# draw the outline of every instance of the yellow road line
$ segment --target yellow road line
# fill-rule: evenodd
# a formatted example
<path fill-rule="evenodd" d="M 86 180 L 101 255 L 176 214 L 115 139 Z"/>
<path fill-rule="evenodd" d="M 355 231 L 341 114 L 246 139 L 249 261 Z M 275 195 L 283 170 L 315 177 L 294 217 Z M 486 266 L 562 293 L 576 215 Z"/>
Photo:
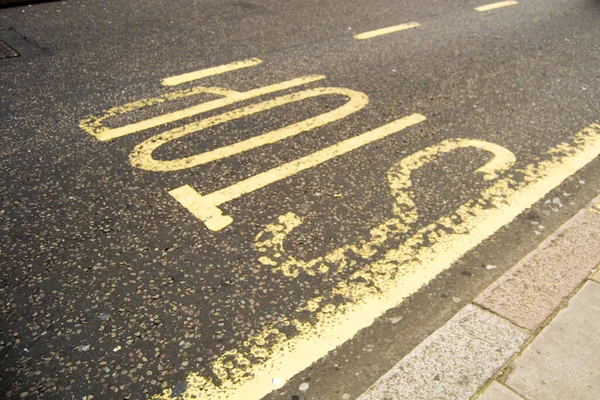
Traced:
<path fill-rule="evenodd" d="M 511 1 L 504 1 L 485 5 L 477 7 L 474 9 L 480 12 L 483 12 L 492 10 L 509 6 L 515 5 L 519 4 L 517 3 L 519 2 L 510 0 Z"/>
<path fill-rule="evenodd" d="M 419 114 L 413 114 L 333 145 L 301 158 L 259 174 L 228 187 L 203 196 L 188 185 L 173 189 L 169 193 L 195 216 L 206 224 L 209 229 L 216 231 L 223 229 L 233 221 L 230 216 L 224 216 L 218 206 L 276 182 L 359 148 L 369 143 L 379 140 L 413 125 L 423 122 L 426 118 Z"/>
<path fill-rule="evenodd" d="M 174 86 L 211 76 L 249 67 L 255 66 L 263 62 L 261 59 L 253 58 L 224 65 L 209 68 L 189 73 L 166 78 L 161 81 L 162 85 L 167 86 Z"/>
<path fill-rule="evenodd" d="M 370 39 L 379 36 L 410 29 L 422 26 L 416 22 L 412 22 L 403 24 L 366 32 L 355 35 L 354 36 L 355 39 L 360 40 Z"/>

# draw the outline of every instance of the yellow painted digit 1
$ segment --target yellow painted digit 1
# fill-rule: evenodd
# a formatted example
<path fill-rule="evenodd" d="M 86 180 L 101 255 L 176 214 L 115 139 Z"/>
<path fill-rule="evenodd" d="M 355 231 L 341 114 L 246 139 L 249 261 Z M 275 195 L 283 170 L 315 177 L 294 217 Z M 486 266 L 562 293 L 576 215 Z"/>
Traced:
<path fill-rule="evenodd" d="M 221 230 L 233 222 L 232 217 L 223 214 L 219 206 L 232 200 L 313 167 L 357 149 L 370 143 L 384 138 L 416 124 L 423 122 L 426 118 L 418 113 L 396 120 L 372 130 L 342 141 L 334 145 L 325 148 L 303 157 L 256 175 L 225 188 L 203 196 L 188 184 L 170 191 L 169 193 L 196 217 L 205 223 L 208 228 L 215 231 Z"/>

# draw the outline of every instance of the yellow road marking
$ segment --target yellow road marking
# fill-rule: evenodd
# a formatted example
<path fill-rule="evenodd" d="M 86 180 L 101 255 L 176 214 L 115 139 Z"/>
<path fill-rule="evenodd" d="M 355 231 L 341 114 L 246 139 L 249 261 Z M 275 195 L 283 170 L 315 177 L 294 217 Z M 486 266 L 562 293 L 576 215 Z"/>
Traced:
<path fill-rule="evenodd" d="M 233 96 L 239 92 L 223 88 L 197 86 L 189 89 L 180 90 L 162 95 L 157 97 L 139 100 L 120 106 L 113 107 L 105 111 L 103 115 L 99 117 L 95 116 L 91 116 L 85 119 L 80 122 L 80 128 L 86 132 L 100 140 L 109 140 L 120 135 L 112 137 L 106 133 L 112 129 L 104 126 L 104 121 L 108 119 L 166 102 L 173 101 L 192 96 L 204 93 L 213 94 L 223 96 Z"/>
<path fill-rule="evenodd" d="M 254 66 L 255 66 L 263 62 L 259 59 L 253 58 L 228 64 L 209 68 L 193 72 L 171 77 L 166 78 L 161 81 L 162 85 L 167 86 L 174 86 L 193 81 L 202 79 L 207 77 Z"/>
<path fill-rule="evenodd" d="M 424 121 L 425 117 L 419 114 L 414 114 L 407 117 L 402 118 L 357 136 L 350 138 L 306 156 L 259 174 L 228 187 L 203 196 L 187 185 L 171 190 L 169 193 L 195 216 L 206 224 L 209 229 L 216 231 L 223 229 L 232 222 L 232 217 L 224 216 L 218 206 L 276 182 L 313 167 L 339 156 L 359 148 L 365 145 L 400 131 L 406 128 Z"/>
<path fill-rule="evenodd" d="M 405 242 L 391 249 L 384 255 L 336 286 L 336 291 L 345 295 L 348 301 L 336 307 L 322 298 L 313 299 L 304 308 L 312 310 L 311 319 L 314 323 L 291 320 L 285 320 L 274 325 L 222 355 L 213 365 L 213 371 L 220 380 L 220 385 L 215 385 L 211 379 L 192 372 L 187 376 L 187 390 L 178 398 L 191 399 L 231 400 L 236 399 L 257 400 L 272 391 L 274 379 L 284 382 L 354 336 L 359 330 L 368 326 L 388 309 L 394 307 L 449 267 L 457 260 L 508 223 L 600 154 L 600 124 L 595 123 L 576 134 L 573 141 L 563 143 L 546 152 L 544 160 L 515 170 L 515 176 L 521 176 L 519 181 L 509 177 L 497 179 L 487 189 L 483 190 L 479 199 L 470 200 L 458 208 L 453 214 L 419 229 Z M 279 328 L 293 326 L 298 333 L 290 338 Z M 168 389 L 154 399 L 171 399 L 172 390 Z"/>
<path fill-rule="evenodd" d="M 339 273 L 347 268 L 352 259 L 368 259 L 378 252 L 382 250 L 394 240 L 398 241 L 409 229 L 409 225 L 417 221 L 419 217 L 416 205 L 413 200 L 411 173 L 419 169 L 424 165 L 438 159 L 442 154 L 451 152 L 461 148 L 474 148 L 490 152 L 494 157 L 482 167 L 473 172 L 482 174 L 482 179 L 491 180 L 512 167 L 515 162 L 515 155 L 503 147 L 489 142 L 471 139 L 451 139 L 412 154 L 394 165 L 388 172 L 387 177 L 392 194 L 396 200 L 392 210 L 396 216 L 371 229 L 370 240 L 362 240 L 357 244 L 346 245 L 332 251 L 327 255 L 309 260 L 300 260 L 289 254 L 284 240 L 291 231 L 302 224 L 303 220 L 293 213 L 280 216 L 277 223 L 268 225 L 256 238 L 256 248 L 262 255 L 258 260 L 263 264 L 281 272 L 287 277 L 297 277 L 302 271 L 312 276 L 326 273 L 333 268 Z"/>
<path fill-rule="evenodd" d="M 412 22 L 389 27 L 371 31 L 366 32 L 355 35 L 354 36 L 355 39 L 360 40 L 370 39 L 379 36 L 410 29 L 415 28 L 422 26 L 416 22 Z"/>
<path fill-rule="evenodd" d="M 515 5 L 519 4 L 517 3 L 519 2 L 510 0 L 511 1 L 504 1 L 485 5 L 477 7 L 474 9 L 480 12 L 483 12 L 492 10 L 509 6 Z"/>
<path fill-rule="evenodd" d="M 303 85 L 324 79 L 326 76 L 318 75 L 311 75 L 282 82 L 243 92 L 239 92 L 221 88 L 197 88 L 195 94 L 204 92 L 209 93 L 222 94 L 224 98 L 206 102 L 180 110 L 155 117 L 146 120 L 120 127 L 111 129 L 97 123 L 97 120 L 103 120 L 107 117 L 121 115 L 147 106 L 148 100 L 143 100 L 116 107 L 106 112 L 104 116 L 99 119 L 93 117 L 83 121 L 80 126 L 85 131 L 95 136 L 98 140 L 105 141 L 111 140 L 116 138 L 173 122 L 206 112 L 230 105 L 234 103 L 254 98 L 263 95 Z"/>
<path fill-rule="evenodd" d="M 310 320 L 287 318 L 276 322 L 219 356 L 212 364 L 208 377 L 191 372 L 187 378 L 187 388 L 180 398 L 193 399 L 230 400 L 234 399 L 257 400 L 274 389 L 273 382 L 284 382 L 354 336 L 387 310 L 397 305 L 544 196 L 600 154 L 600 124 L 595 123 L 576 134 L 574 139 L 547 151 L 540 161 L 515 170 L 513 175 L 506 174 L 515 162 L 514 155 L 506 149 L 492 143 L 468 139 L 449 140 L 415 153 L 401 160 L 388 171 L 388 182 L 396 201 L 393 208 L 393 216 L 371 230 L 370 237 L 348 246 L 336 249 L 323 257 L 309 261 L 299 260 L 286 253 L 284 243 L 288 234 L 304 221 L 292 212 L 280 216 L 277 223 L 268 224 L 256 239 L 257 261 L 290 277 L 299 278 L 301 272 L 311 275 L 326 274 L 333 268 L 346 271 L 349 278 L 336 284 L 328 295 L 312 298 L 299 305 L 297 311 L 310 311 Z M 81 123 L 81 128 L 101 140 L 108 140 L 157 126 L 258 96 L 320 80 L 324 76 L 309 76 L 245 92 L 213 87 L 195 87 L 113 108 L 99 118 L 91 117 Z M 479 197 L 466 202 L 455 211 L 422 228 L 418 227 L 419 214 L 411 197 L 411 173 L 440 155 L 462 147 L 475 147 L 493 154 L 493 159 L 477 170 L 490 184 Z M 204 196 L 188 185 L 169 191 L 171 195 L 213 230 L 222 229 L 233 221 L 231 217 L 222 215 L 220 205 L 425 120 L 420 114 L 414 114 L 388 124 Z M 105 119 L 164 102 L 201 93 L 220 94 L 223 98 L 112 130 L 102 125 Z M 221 158 L 298 133 L 298 126 L 290 131 L 275 131 L 201 155 L 205 160 Z M 253 65 L 259 61 L 245 61 L 167 79 L 165 85 L 174 85 Z M 287 95 L 276 99 L 217 116 L 211 123 L 221 123 L 224 114 L 232 119 L 274 107 L 282 97 L 291 103 L 295 97 Z M 159 146 L 147 145 L 131 157 L 133 162 L 152 160 L 151 152 Z M 504 2 L 478 7 L 482 11 L 512 5 L 518 2 Z M 171 399 L 172 390 L 168 389 L 153 398 Z M 306 121 L 323 123 L 325 114 Z M 347 300 L 341 304 L 333 303 L 339 296 Z M 217 386 L 211 377 L 212 373 L 220 382 Z M 288 337 L 291 326 L 296 333 Z M 170 139 L 159 135 L 154 140 Z M 398 31 L 387 28 L 379 31 Z M 350 259 L 346 252 L 354 252 Z"/>
<path fill-rule="evenodd" d="M 365 107 L 368 103 L 368 97 L 363 93 L 343 88 L 316 88 L 293 93 L 224 113 L 153 136 L 135 147 L 130 156 L 130 161 L 133 166 L 150 171 L 173 171 L 190 168 L 234 155 L 266 144 L 270 144 L 343 118 Z M 284 105 L 289 103 L 324 95 L 342 95 L 349 98 L 348 102 L 333 110 L 288 126 L 226 146 L 189 157 L 173 160 L 157 160 L 152 157 L 152 153 L 162 145 L 190 134 L 236 119 Z"/>

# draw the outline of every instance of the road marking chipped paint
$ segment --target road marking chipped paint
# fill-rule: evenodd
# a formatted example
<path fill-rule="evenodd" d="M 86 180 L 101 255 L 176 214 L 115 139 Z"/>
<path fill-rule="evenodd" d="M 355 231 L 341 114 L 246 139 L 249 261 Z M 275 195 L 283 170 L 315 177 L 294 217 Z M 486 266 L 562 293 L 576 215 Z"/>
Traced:
<path fill-rule="evenodd" d="M 387 310 L 397 305 L 455 262 L 467 252 L 492 235 L 600 154 L 600 124 L 595 123 L 577 133 L 573 139 L 547 151 L 543 160 L 512 171 L 516 160 L 509 150 L 492 143 L 471 139 L 451 139 L 417 152 L 401 160 L 388 171 L 388 183 L 395 199 L 392 216 L 370 231 L 370 238 L 358 238 L 354 244 L 336 249 L 325 256 L 310 260 L 299 260 L 286 251 L 285 242 L 289 233 L 303 223 L 303 217 L 290 213 L 279 216 L 276 222 L 268 224 L 255 240 L 258 262 L 292 279 L 301 278 L 301 272 L 307 275 L 326 274 L 332 269 L 347 270 L 349 278 L 335 284 L 330 294 L 313 298 L 298 306 L 296 312 L 310 311 L 310 320 L 303 320 L 296 314 L 276 322 L 222 354 L 211 365 L 211 370 L 205 376 L 195 373 L 188 374 L 186 391 L 177 397 L 185 399 L 231 400 L 236 399 L 253 400 L 261 398 L 274 389 L 273 382 L 283 383 L 355 335 Z M 300 78 L 244 92 L 224 88 L 199 86 L 112 108 L 99 117 L 90 117 L 80 123 L 82 129 L 100 140 L 109 140 L 270 93 L 323 79 L 323 75 Z M 410 174 L 441 155 L 464 147 L 473 147 L 492 154 L 493 158 L 475 171 L 489 184 L 478 197 L 467 201 L 450 214 L 420 228 L 418 211 L 412 198 Z M 232 218 L 223 215 L 218 206 L 423 121 L 425 117 L 413 114 L 204 196 L 188 185 L 169 191 L 171 195 L 213 230 L 219 230 L 231 223 Z M 306 126 L 294 125 L 189 158 L 169 161 L 154 160 L 150 155 L 158 146 L 147 141 L 138 146 L 131 157 L 134 164 L 145 166 L 158 162 L 151 170 L 168 171 L 225 157 L 317 127 L 364 107 L 366 95 L 346 89 L 319 88 L 282 96 L 213 117 L 153 137 L 161 145 L 190 132 L 294 101 L 299 97 L 309 98 L 320 90 L 330 90 L 332 94 L 346 95 L 356 103 L 340 114 L 325 113 L 302 122 L 312 121 Z M 224 97 L 178 111 L 117 128 L 104 126 L 104 120 L 168 101 L 190 97 L 202 92 Z M 166 79 L 162 84 L 173 85 L 258 64 L 260 60 L 252 59 Z M 367 38 L 402 30 L 392 27 L 359 35 Z M 518 2 L 502 2 L 477 8 L 481 11 L 512 5 Z M 171 399 L 172 389 L 167 389 L 155 399 Z M 347 300 L 342 304 L 331 302 L 341 297 Z M 212 379 L 213 374 L 219 381 L 218 386 Z M 348 259 L 348 252 L 354 253 L 352 259 Z"/>
<path fill-rule="evenodd" d="M 311 168 L 373 142 L 384 138 L 416 124 L 423 122 L 426 118 L 419 114 L 413 114 L 359 135 L 345 140 L 301 158 L 259 174 L 228 187 L 203 196 L 191 187 L 187 185 L 171 190 L 170 194 L 195 216 L 206 224 L 209 229 L 216 231 L 220 230 L 231 224 L 232 220 L 231 216 L 224 216 L 218 206 L 303 171 Z"/>
<path fill-rule="evenodd" d="M 202 79 L 207 77 L 254 66 L 255 66 L 263 62 L 257 58 L 250 59 L 239 61 L 224 65 L 204 69 L 197 71 L 171 77 L 166 78 L 161 81 L 162 85 L 167 86 L 174 86 L 193 81 Z"/>
<path fill-rule="evenodd" d="M 358 40 L 363 40 L 370 39 L 375 37 L 393 33 L 414 28 L 420 27 L 420 24 L 416 22 L 411 22 L 407 23 L 380 29 L 366 32 L 355 35 L 354 34 L 354 38 Z"/>
<path fill-rule="evenodd" d="M 294 319 L 285 320 L 268 327 L 262 332 L 240 344 L 238 348 L 227 351 L 212 364 L 212 371 L 221 381 L 217 386 L 210 377 L 191 372 L 187 378 L 187 390 L 178 398 L 191 399 L 231 400 L 236 399 L 253 400 L 260 399 L 274 389 L 272 379 L 276 377 L 284 382 L 351 338 L 360 330 L 372 324 L 375 319 L 389 309 L 396 306 L 451 265 L 466 253 L 491 236 L 600 154 L 600 124 L 594 123 L 576 134 L 572 141 L 562 143 L 546 152 L 544 160 L 515 169 L 515 176 L 522 177 L 517 181 L 509 175 L 492 178 L 489 163 L 484 171 L 492 184 L 482 191 L 480 197 L 466 202 L 452 214 L 417 230 L 411 237 L 370 262 L 366 267 L 360 268 L 347 280 L 337 283 L 335 291 L 343 294 L 347 301 L 337 305 L 330 303 L 332 297 L 311 299 L 304 308 L 311 310 L 311 322 Z M 510 164 L 510 157 L 499 155 L 506 160 L 496 164 L 495 168 L 503 169 Z M 297 226 L 302 221 L 280 216 L 280 221 Z M 171 399 L 172 389 L 168 389 L 154 399 Z M 288 337 L 283 327 L 295 327 L 296 334 Z M 285 239 L 285 232 L 273 230 L 279 241 Z M 441 149 L 429 148 L 424 154 L 435 153 Z"/>
<path fill-rule="evenodd" d="M 339 273 L 348 268 L 353 259 L 368 259 L 378 252 L 385 251 L 393 240 L 398 241 L 410 229 L 410 225 L 419 219 L 417 206 L 412 199 L 413 197 L 411 174 L 428 163 L 434 162 L 442 155 L 463 148 L 474 148 L 488 152 L 494 156 L 488 163 L 473 172 L 480 175 L 483 180 L 491 180 L 497 178 L 499 174 L 508 171 L 516 161 L 514 154 L 503 147 L 489 142 L 471 139 L 450 139 L 409 155 L 393 166 L 388 172 L 387 177 L 389 186 L 395 200 L 393 211 L 396 216 L 371 229 L 369 240 L 361 240 L 359 244 L 349 244 L 333 250 L 327 255 L 309 260 L 298 259 L 289 253 L 285 240 L 291 231 L 303 223 L 303 219 L 291 212 L 279 217 L 278 223 L 268 225 L 256 238 L 256 249 L 261 255 L 258 261 L 274 270 L 282 272 L 285 276 L 295 278 L 302 272 L 312 276 L 326 273 L 331 270 L 335 270 Z"/>
<path fill-rule="evenodd" d="M 518 3 L 519 2 L 515 1 L 509 0 L 511 1 L 504 1 L 485 5 L 477 7 L 474 9 L 480 12 L 483 12 L 514 5 L 517 5 Z"/>

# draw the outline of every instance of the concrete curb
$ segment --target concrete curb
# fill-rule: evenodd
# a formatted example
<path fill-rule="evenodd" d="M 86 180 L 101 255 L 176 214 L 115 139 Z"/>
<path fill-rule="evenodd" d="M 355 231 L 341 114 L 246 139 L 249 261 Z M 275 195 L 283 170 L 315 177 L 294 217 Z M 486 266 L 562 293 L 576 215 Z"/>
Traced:
<path fill-rule="evenodd" d="M 600 271 L 595 270 L 600 263 L 600 195 L 563 225 L 536 248 L 480 294 L 473 303 L 467 306 L 414 349 L 360 396 L 357 400 L 394 399 L 436 399 L 440 398 L 469 399 L 478 394 L 482 388 L 520 353 L 549 322 L 588 279 L 600 280 Z M 490 394 L 496 392 L 503 398 L 521 398 L 496 381 L 491 381 Z"/>
<path fill-rule="evenodd" d="M 374 384 L 369 390 L 359 397 L 360 400 L 392 399 L 396 400 L 433 399 L 468 399 L 508 360 L 518 351 L 528 338 L 526 331 L 503 319 L 474 305 L 467 305 L 442 327 L 425 340 Z"/>

